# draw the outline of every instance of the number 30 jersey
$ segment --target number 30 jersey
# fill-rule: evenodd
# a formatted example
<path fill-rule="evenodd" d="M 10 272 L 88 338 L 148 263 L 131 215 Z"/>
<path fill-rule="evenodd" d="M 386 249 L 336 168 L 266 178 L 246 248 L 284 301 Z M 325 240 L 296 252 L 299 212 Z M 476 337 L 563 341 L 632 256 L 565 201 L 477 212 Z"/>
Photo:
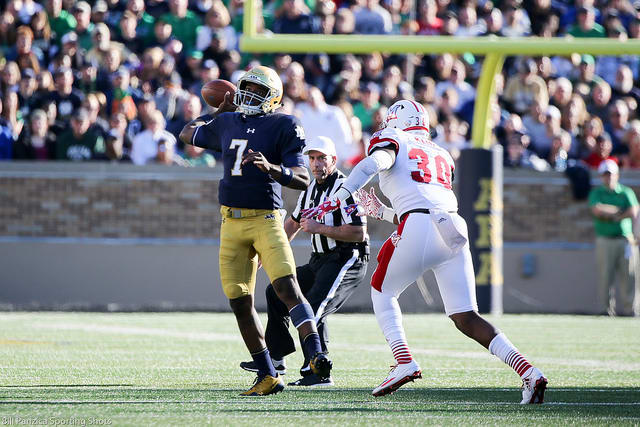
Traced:
<path fill-rule="evenodd" d="M 458 206 L 456 197 L 452 189 L 452 181 L 455 164 L 450 154 L 444 149 L 429 140 L 427 136 L 420 133 L 412 133 L 393 128 L 386 128 L 375 133 L 372 137 L 367 152 L 368 156 L 377 148 L 392 148 L 396 153 L 396 160 L 392 167 L 379 173 L 380 187 L 384 195 L 390 200 L 394 210 L 399 217 L 405 212 L 415 209 L 435 209 L 447 211 L 457 211 Z"/>

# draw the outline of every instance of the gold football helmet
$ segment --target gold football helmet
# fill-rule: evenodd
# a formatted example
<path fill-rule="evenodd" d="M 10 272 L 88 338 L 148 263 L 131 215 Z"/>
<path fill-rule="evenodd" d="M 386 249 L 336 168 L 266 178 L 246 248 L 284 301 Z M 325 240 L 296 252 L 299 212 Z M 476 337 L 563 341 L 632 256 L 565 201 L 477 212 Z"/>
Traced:
<path fill-rule="evenodd" d="M 274 112 L 279 106 L 283 95 L 283 85 L 277 73 L 272 69 L 265 66 L 257 66 L 248 71 L 239 79 L 236 92 L 234 98 L 234 102 L 238 107 L 238 111 L 247 115 L 251 115 Z M 251 91 L 247 89 L 247 83 L 253 83 L 262 87 L 260 89 Z"/>

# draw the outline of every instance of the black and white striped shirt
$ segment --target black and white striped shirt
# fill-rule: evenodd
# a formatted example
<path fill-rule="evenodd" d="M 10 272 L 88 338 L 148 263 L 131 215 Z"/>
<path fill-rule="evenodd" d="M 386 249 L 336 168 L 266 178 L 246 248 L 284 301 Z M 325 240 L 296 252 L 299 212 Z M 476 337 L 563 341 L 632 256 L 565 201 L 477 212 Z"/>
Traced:
<path fill-rule="evenodd" d="M 314 179 L 305 191 L 300 195 L 295 209 L 292 214 L 292 219 L 299 223 L 301 218 L 300 212 L 304 209 L 313 208 L 333 196 L 338 189 L 347 177 L 340 170 L 335 170 L 321 185 Z M 367 244 L 368 236 L 364 243 L 335 241 L 335 240 L 320 234 L 312 234 L 311 238 L 312 250 L 316 253 L 325 253 L 331 251 L 337 247 L 359 249 L 363 255 L 368 252 Z M 329 226 L 340 226 L 345 224 L 349 224 L 359 226 L 366 225 L 366 216 L 358 216 L 355 211 L 350 215 L 346 215 L 344 209 L 339 209 L 324 216 L 319 222 Z M 345 201 L 349 204 L 356 203 L 352 196 Z"/>

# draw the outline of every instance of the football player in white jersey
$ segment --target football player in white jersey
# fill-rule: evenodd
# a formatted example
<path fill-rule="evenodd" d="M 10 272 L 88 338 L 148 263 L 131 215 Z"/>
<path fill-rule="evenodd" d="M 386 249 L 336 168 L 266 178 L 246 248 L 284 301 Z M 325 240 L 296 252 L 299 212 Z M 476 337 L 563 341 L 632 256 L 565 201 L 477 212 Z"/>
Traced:
<path fill-rule="evenodd" d="M 429 139 L 428 116 L 423 106 L 411 100 L 401 100 L 390 106 L 385 121 L 386 127 L 373 135 L 367 150 L 367 157 L 356 165 L 333 199 L 303 213 L 307 216 L 320 216 L 338 208 L 353 209 L 352 205 L 346 207 L 344 200 L 356 193 L 360 196 L 360 203 L 366 214 L 397 224 L 398 228 L 383 245 L 377 257 L 378 266 L 372 277 L 371 292 L 375 315 L 396 360 L 396 364 L 382 383 L 372 391 L 374 397 L 390 394 L 406 383 L 421 377 L 421 368 L 412 357 L 402 324 L 402 316 L 397 297 L 428 269 L 434 272 L 447 314 L 462 333 L 475 340 L 515 370 L 523 381 L 522 404 L 543 403 L 547 381 L 542 372 L 529 363 L 503 333 L 477 314 L 474 272 L 469 248 L 466 222 L 457 213 L 457 200 L 451 185 L 455 166 L 450 154 Z M 375 174 L 379 174 L 380 188 L 391 202 L 392 208 L 382 204 L 373 191 L 368 193 L 361 189 Z"/>

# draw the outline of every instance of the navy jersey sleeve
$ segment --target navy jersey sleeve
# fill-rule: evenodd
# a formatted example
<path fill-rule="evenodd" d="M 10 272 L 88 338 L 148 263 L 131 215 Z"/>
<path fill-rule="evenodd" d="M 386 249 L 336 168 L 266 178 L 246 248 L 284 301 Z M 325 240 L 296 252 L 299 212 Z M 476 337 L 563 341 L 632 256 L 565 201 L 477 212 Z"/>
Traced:
<path fill-rule="evenodd" d="M 283 135 L 281 149 L 282 166 L 289 167 L 304 166 L 304 161 L 302 152 L 306 142 L 305 137 L 304 130 L 298 119 L 293 116 L 285 116 L 284 120 L 286 121 L 283 131 Z"/>
<path fill-rule="evenodd" d="M 192 145 L 199 147 L 213 150 L 218 152 L 222 151 L 220 135 L 217 128 L 221 125 L 221 116 L 211 119 L 209 115 L 199 117 L 199 119 L 209 119 L 205 124 L 200 126 L 195 130 L 191 141 Z"/>

